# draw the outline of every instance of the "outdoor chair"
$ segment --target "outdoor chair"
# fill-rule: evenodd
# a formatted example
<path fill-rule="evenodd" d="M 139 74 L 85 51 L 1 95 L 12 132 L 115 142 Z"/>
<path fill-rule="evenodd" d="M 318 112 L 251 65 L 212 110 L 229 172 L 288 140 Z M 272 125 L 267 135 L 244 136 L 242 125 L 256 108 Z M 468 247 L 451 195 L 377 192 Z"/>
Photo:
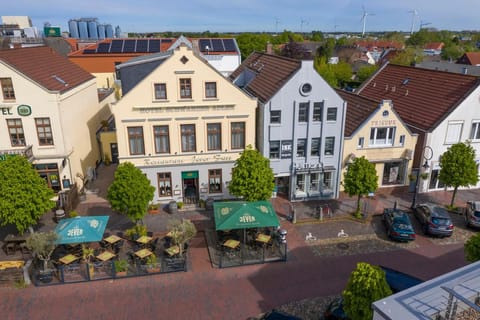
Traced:
<path fill-rule="evenodd" d="M 149 231 L 147 231 L 147 236 L 149 237 L 153 237 L 153 232 Z"/>
<path fill-rule="evenodd" d="M 121 238 L 125 237 L 124 236 L 124 233 L 121 231 L 117 232 L 116 231 L 116 235 Z"/>
<path fill-rule="evenodd" d="M 24 254 L 30 254 L 31 252 L 26 243 L 24 242 L 20 244 L 20 249 L 23 255 Z"/>

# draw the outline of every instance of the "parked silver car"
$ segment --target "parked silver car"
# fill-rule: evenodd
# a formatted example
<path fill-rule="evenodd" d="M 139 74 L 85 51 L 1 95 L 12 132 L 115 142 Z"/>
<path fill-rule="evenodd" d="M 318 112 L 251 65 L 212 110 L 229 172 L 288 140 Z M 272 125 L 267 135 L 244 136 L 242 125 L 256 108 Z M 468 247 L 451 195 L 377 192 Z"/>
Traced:
<path fill-rule="evenodd" d="M 467 203 L 464 214 L 465 220 L 467 227 L 470 226 L 480 228 L 480 201 L 467 201 Z"/>
<path fill-rule="evenodd" d="M 422 226 L 424 234 L 436 235 L 444 237 L 451 236 L 454 230 L 454 226 L 447 210 L 444 208 L 435 204 L 430 203 L 418 204 L 414 209 L 414 213 L 416 217 Z"/>

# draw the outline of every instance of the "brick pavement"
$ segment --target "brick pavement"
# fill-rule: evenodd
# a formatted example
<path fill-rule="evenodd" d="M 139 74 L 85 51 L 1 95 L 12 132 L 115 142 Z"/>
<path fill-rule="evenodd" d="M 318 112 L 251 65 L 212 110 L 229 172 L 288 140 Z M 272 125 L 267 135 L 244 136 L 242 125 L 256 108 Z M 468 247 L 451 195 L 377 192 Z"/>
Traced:
<path fill-rule="evenodd" d="M 224 269 L 212 269 L 202 231 L 193 239 L 189 251 L 190 258 L 188 272 L 184 272 L 117 280 L 103 281 L 38 288 L 30 287 L 26 289 L 0 288 L 2 318 L 7 319 L 126 319 L 137 318 L 208 319 L 245 319 L 285 303 L 318 296 L 337 294 L 344 288 L 350 273 L 358 261 L 382 264 L 403 270 L 424 279 L 428 279 L 464 265 L 463 244 L 433 245 L 429 242 L 412 249 L 346 256 L 316 257 L 305 243 L 304 234 L 306 228 L 335 230 L 348 224 L 344 218 L 348 215 L 355 200 L 343 198 L 335 209 L 334 219 L 322 223 L 294 225 L 285 219 L 290 212 L 286 201 L 277 197 L 273 202 L 274 207 L 278 210 L 282 227 L 288 231 L 289 261 Z M 131 222 L 124 217 L 112 212 L 104 198 L 105 190 L 96 190 L 99 192 L 89 194 L 86 200 L 79 205 L 78 210 L 81 214 L 111 214 L 109 229 L 127 228 Z M 368 200 L 374 213 L 380 212 L 384 205 L 391 206 L 396 200 L 400 207 L 408 208 L 412 194 L 383 190 L 373 199 Z M 157 232 L 164 231 L 171 215 L 164 213 L 146 217 L 147 226 Z M 186 211 L 176 215 L 193 218 L 201 227 L 211 222 L 211 214 L 203 211 Z M 419 196 L 419 201 L 424 201 L 427 197 L 442 203 L 449 203 L 451 193 L 442 191 Z M 294 203 L 300 218 L 317 205 L 316 203 Z M 108 180 L 104 172 L 114 170 L 114 165 L 99 171 L 98 179 L 92 184 L 92 190 Z M 459 191 L 457 203 L 461 204 L 466 199 L 478 196 L 480 191 Z M 364 230 L 364 225 L 357 223 L 357 230 Z M 46 217 L 47 223 L 43 226 L 48 227 L 50 217 Z"/>

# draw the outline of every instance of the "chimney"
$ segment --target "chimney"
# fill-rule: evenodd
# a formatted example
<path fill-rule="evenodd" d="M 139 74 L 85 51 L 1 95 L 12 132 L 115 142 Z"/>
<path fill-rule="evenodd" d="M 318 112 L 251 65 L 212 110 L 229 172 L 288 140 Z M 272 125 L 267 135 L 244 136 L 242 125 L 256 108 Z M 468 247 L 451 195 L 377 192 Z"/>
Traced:
<path fill-rule="evenodd" d="M 267 42 L 266 47 L 266 53 L 269 54 L 273 54 L 273 45 L 269 42 Z"/>

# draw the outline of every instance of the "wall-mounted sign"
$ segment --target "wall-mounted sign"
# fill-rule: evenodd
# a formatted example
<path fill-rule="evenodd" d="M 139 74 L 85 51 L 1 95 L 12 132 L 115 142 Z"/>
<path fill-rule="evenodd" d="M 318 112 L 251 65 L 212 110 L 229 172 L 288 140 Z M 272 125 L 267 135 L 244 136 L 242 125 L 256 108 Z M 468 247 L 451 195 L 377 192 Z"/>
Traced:
<path fill-rule="evenodd" d="M 31 115 L 32 111 L 30 106 L 26 105 L 19 105 L 17 108 L 17 113 L 21 116 L 27 116 Z"/>
<path fill-rule="evenodd" d="M 292 141 L 290 140 L 286 140 L 288 141 L 282 141 L 281 144 L 281 158 L 283 159 L 292 157 Z"/>
<path fill-rule="evenodd" d="M 0 113 L 3 115 L 13 115 L 12 110 L 11 112 L 11 107 L 0 107 Z"/>

